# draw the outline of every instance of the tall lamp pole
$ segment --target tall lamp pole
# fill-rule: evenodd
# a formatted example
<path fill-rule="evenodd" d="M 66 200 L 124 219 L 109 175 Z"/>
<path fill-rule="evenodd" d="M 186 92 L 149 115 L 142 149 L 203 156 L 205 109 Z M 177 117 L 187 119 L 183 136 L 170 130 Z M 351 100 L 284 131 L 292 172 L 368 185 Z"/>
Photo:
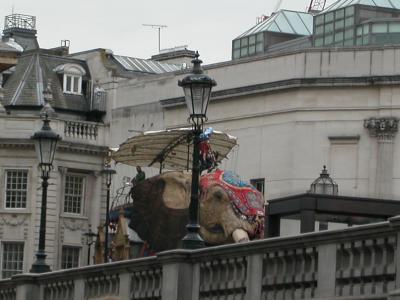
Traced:
<path fill-rule="evenodd" d="M 203 130 L 203 125 L 207 118 L 206 116 L 208 104 L 210 99 L 212 87 L 216 86 L 216 82 L 204 73 L 201 66 L 202 61 L 198 58 L 200 53 L 196 52 L 194 61 L 192 59 L 193 67 L 192 74 L 190 74 L 178 82 L 178 85 L 182 87 L 184 92 L 185 100 L 189 113 L 189 119 L 192 124 L 193 144 L 193 159 L 192 174 L 191 195 L 189 209 L 189 224 L 186 225 L 187 233 L 182 242 L 183 248 L 188 249 L 195 249 L 204 247 L 204 242 L 199 233 L 200 228 L 199 221 L 199 188 L 200 166 L 200 149 L 199 151 L 200 135 Z"/>
<path fill-rule="evenodd" d="M 105 235 L 104 256 L 104 262 L 107 263 L 109 255 L 108 254 L 109 251 L 108 246 L 108 242 L 109 226 L 110 222 L 109 217 L 110 195 L 110 191 L 112 180 L 112 176 L 117 172 L 113 169 L 112 169 L 109 162 L 107 162 L 104 169 L 103 168 L 102 172 L 105 177 L 106 181 L 107 192 L 106 205 L 106 212 L 105 231 Z"/>
<path fill-rule="evenodd" d="M 42 273 L 51 271 L 50 266 L 46 264 L 45 242 L 46 228 L 47 197 L 48 180 L 53 166 L 53 162 L 57 144 L 62 138 L 50 128 L 50 121 L 46 113 L 41 130 L 35 132 L 32 138 L 35 142 L 35 147 L 39 162 L 39 166 L 41 170 L 42 188 L 41 214 L 40 219 L 39 241 L 38 250 L 36 254 L 36 260 L 32 265 L 30 272 L 35 273 Z"/>

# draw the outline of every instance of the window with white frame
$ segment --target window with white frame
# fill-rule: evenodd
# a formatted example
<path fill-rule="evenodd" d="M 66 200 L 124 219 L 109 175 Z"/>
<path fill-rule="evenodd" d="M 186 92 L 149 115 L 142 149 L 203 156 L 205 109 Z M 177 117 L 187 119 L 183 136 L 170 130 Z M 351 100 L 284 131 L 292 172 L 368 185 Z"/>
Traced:
<path fill-rule="evenodd" d="M 59 65 L 53 70 L 58 74 L 62 75 L 63 83 L 62 81 L 63 87 L 63 92 L 69 94 L 78 94 L 78 95 L 82 94 L 82 79 L 84 75 L 85 77 L 86 72 L 84 68 L 77 64 L 69 63 L 67 64 Z"/>
<path fill-rule="evenodd" d="M 82 76 L 66 74 L 64 74 L 63 87 L 63 89 L 64 93 L 81 94 L 82 90 Z"/>
<path fill-rule="evenodd" d="M 28 170 L 6 170 L 5 190 L 5 208 L 26 208 L 27 197 L 28 179 Z"/>
<path fill-rule="evenodd" d="M 23 266 L 24 246 L 24 242 L 2 242 L 2 278 L 9 278 L 14 275 L 23 272 Z"/>
<path fill-rule="evenodd" d="M 64 202 L 64 212 L 66 213 L 79 214 L 83 214 L 84 194 L 85 177 L 81 175 L 67 174 L 65 178 Z"/>
<path fill-rule="evenodd" d="M 81 247 L 71 246 L 63 246 L 62 249 L 62 255 L 61 268 L 64 269 L 74 268 L 79 267 L 79 259 Z"/>

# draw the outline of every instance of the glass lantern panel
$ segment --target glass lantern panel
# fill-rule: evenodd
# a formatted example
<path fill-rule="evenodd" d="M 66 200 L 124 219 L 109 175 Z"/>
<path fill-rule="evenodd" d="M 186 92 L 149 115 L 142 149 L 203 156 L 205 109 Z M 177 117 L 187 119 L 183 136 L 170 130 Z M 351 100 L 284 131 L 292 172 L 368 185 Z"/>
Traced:
<path fill-rule="evenodd" d="M 205 84 L 192 84 L 192 91 L 191 93 L 192 97 L 191 102 L 192 100 L 193 114 L 197 115 L 204 114 L 206 113 L 208 102 L 210 96 L 211 88 L 209 85 Z"/>
<path fill-rule="evenodd" d="M 49 165 L 52 164 L 55 152 L 55 148 L 57 141 L 55 140 L 50 139 L 46 138 L 43 138 L 38 141 L 39 145 L 40 146 L 36 148 L 38 148 L 40 152 L 38 153 L 39 157 L 39 160 L 41 164 Z"/>
<path fill-rule="evenodd" d="M 188 109 L 189 114 L 191 115 L 193 114 L 192 97 L 191 91 L 191 87 L 192 86 L 188 85 L 183 88 L 184 92 L 186 105 Z"/>

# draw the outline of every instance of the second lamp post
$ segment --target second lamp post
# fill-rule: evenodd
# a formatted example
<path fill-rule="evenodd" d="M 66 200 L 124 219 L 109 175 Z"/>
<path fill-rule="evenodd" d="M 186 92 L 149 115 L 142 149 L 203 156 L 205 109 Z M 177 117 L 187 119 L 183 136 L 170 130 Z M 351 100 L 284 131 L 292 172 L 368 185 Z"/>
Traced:
<path fill-rule="evenodd" d="M 186 226 L 187 230 L 187 234 L 183 239 L 183 248 L 190 249 L 194 249 L 204 247 L 204 242 L 199 233 L 200 228 L 199 221 L 199 188 L 200 166 L 200 149 L 199 151 L 200 135 L 203 130 L 203 125 L 207 118 L 206 116 L 208 104 L 210 99 L 212 87 L 216 85 L 216 82 L 204 73 L 201 67 L 202 60 L 198 59 L 199 55 L 197 51 L 194 60 L 192 60 L 193 66 L 192 74 L 188 75 L 178 82 L 178 85 L 182 87 L 184 92 L 186 105 L 189 111 L 189 118 L 192 124 L 193 142 L 193 159 L 192 174 L 191 195 L 189 209 L 189 224 Z"/>
<path fill-rule="evenodd" d="M 42 192 L 41 213 L 40 218 L 39 241 L 38 250 L 36 254 L 36 260 L 32 265 L 30 272 L 36 273 L 50 272 L 50 267 L 45 260 L 46 256 L 45 249 L 46 223 L 47 203 L 47 196 L 48 180 L 50 176 L 50 172 L 53 167 L 53 161 L 58 141 L 62 140 L 60 136 L 50 128 L 50 121 L 46 113 L 41 130 L 35 132 L 32 138 L 35 142 L 35 147 L 37 154 L 41 171 L 42 185 Z"/>
<path fill-rule="evenodd" d="M 109 253 L 109 229 L 110 221 L 109 217 L 110 201 L 110 193 L 112 180 L 112 176 L 117 172 L 113 169 L 112 169 L 109 163 L 106 163 L 105 167 L 102 171 L 102 172 L 105 177 L 107 190 L 106 207 L 106 212 L 105 231 L 105 235 L 104 256 L 104 263 L 108 263 Z"/>

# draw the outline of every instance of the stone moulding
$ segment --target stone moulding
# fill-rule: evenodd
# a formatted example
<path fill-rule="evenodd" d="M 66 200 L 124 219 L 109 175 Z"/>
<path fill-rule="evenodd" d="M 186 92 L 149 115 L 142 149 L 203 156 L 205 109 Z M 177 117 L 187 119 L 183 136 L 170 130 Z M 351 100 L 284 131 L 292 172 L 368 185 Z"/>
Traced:
<path fill-rule="evenodd" d="M 211 100 L 215 101 L 219 100 L 247 95 L 272 92 L 278 90 L 292 89 L 306 87 L 343 87 L 385 85 L 400 85 L 400 76 L 394 75 L 393 76 L 345 77 L 319 78 L 298 78 L 272 82 L 257 84 L 222 90 L 212 92 Z M 168 108 L 184 105 L 185 104 L 184 97 L 175 97 L 177 98 L 161 99 L 160 102 L 163 107 Z"/>
<path fill-rule="evenodd" d="M 89 145 L 85 144 L 69 142 L 65 142 L 61 141 L 56 149 L 67 152 L 80 153 L 88 154 L 105 155 L 108 151 L 108 147 L 104 146 Z M 0 148 L 7 149 L 34 149 L 34 143 L 29 139 L 18 139 L 0 138 Z"/>

